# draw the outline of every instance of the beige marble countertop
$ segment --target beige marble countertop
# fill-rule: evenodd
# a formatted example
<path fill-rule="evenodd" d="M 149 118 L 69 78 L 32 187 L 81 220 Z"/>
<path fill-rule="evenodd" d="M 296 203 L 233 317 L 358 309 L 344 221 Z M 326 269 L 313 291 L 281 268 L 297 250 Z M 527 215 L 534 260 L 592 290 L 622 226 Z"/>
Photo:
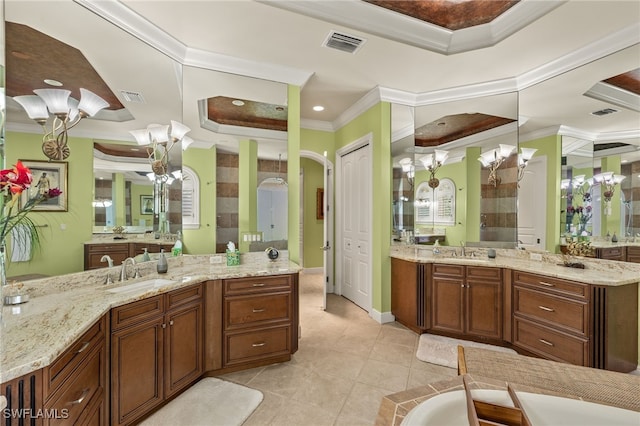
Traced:
<path fill-rule="evenodd" d="M 617 286 L 631 284 L 640 282 L 640 264 L 607 260 L 587 258 L 576 258 L 572 260 L 585 263 L 585 269 L 572 268 L 562 265 L 563 257 L 559 255 L 529 251 L 510 249 L 496 249 L 497 257 L 490 260 L 487 255 L 487 249 L 474 247 L 466 248 L 466 257 L 460 257 L 460 247 L 446 246 L 439 247 L 440 254 L 433 254 L 434 246 L 406 245 L 392 245 L 390 252 L 390 257 L 421 263 L 444 263 L 506 268 L 589 284 L 607 286 Z M 475 257 L 470 257 L 470 253 L 475 253 Z"/>
<path fill-rule="evenodd" d="M 281 253 L 281 258 L 271 263 L 262 252 L 242 254 L 240 266 L 227 266 L 223 255 L 168 257 L 169 267 L 168 273 L 160 275 L 156 271 L 156 262 L 137 263 L 143 278 L 117 283 L 121 267 L 104 268 L 73 274 L 24 282 L 30 301 L 20 305 L 3 307 L 0 322 L 0 384 L 50 364 L 100 318 L 112 308 L 192 284 L 209 280 L 297 273 L 302 269 Z M 150 290 L 142 290 L 116 294 L 105 291 L 111 288 L 155 278 L 172 279 L 172 284 Z M 107 273 L 111 274 L 115 284 L 104 285 Z M 218 259 L 219 263 L 210 263 L 212 258 Z"/>

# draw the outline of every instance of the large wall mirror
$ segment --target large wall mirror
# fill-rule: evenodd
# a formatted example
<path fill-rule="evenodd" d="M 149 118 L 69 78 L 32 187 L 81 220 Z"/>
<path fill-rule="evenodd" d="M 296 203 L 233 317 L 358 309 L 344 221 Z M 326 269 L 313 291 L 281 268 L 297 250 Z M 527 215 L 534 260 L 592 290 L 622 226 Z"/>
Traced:
<path fill-rule="evenodd" d="M 567 233 L 595 240 L 606 237 L 607 233 L 630 238 L 637 233 L 636 217 L 638 209 L 633 200 L 637 199 L 639 181 L 633 170 L 638 170 L 638 153 L 640 149 L 640 88 L 638 84 L 640 45 L 634 45 L 520 91 L 520 145 L 538 149 L 527 168 L 524 184 L 520 189 L 520 202 L 536 200 L 535 206 L 545 205 L 545 213 L 536 215 L 530 223 L 530 231 L 534 236 L 533 243 L 540 240 L 542 244 L 531 246 L 556 253 L 560 251 L 560 246 L 565 243 Z M 616 185 L 610 202 L 605 201 L 606 185 L 596 179 L 599 173 L 609 173 L 626 177 L 621 183 Z M 537 177 L 546 173 L 546 185 L 541 184 Z M 519 211 L 526 210 L 521 203 Z"/>
<path fill-rule="evenodd" d="M 287 180 L 287 88 L 286 84 L 193 67 L 185 66 L 183 70 L 184 123 L 192 129 L 190 135 L 196 141 L 190 146 L 209 150 L 215 145 L 216 182 L 215 193 L 216 252 L 225 252 L 228 242 L 233 242 L 242 252 L 263 250 L 271 246 L 281 249 L 287 249 L 287 201 L 288 189 Z M 204 217 L 203 222 L 214 223 L 214 218 Z M 207 189 L 205 184 L 205 190 L 201 192 L 205 197 Z M 213 213 L 204 211 L 205 215 Z"/>
<path fill-rule="evenodd" d="M 517 242 L 516 223 L 518 136 L 517 130 L 518 110 L 518 97 L 516 92 L 500 95 L 490 96 L 426 106 L 420 106 L 404 112 L 404 116 L 413 116 L 411 134 L 407 134 L 406 120 L 401 120 L 402 107 L 391 111 L 398 111 L 397 137 L 392 145 L 395 168 L 394 182 L 405 185 L 394 193 L 394 201 L 406 211 L 409 203 L 414 213 L 409 216 L 413 226 L 416 240 L 433 242 L 433 238 L 444 238 L 446 244 L 458 246 L 462 244 L 501 247 L 514 247 Z M 413 197 L 407 197 L 403 192 L 408 181 Z M 402 216 L 395 214 L 396 221 Z"/>
<path fill-rule="evenodd" d="M 42 226 L 42 248 L 34 253 L 30 262 L 17 262 L 9 266 L 9 276 L 17 276 L 26 274 L 53 275 L 83 270 L 83 244 L 105 229 L 110 233 L 113 226 L 125 226 L 128 233 L 160 231 L 174 235 L 181 229 L 181 190 L 179 181 L 163 191 L 148 188 L 149 178 L 132 174 L 148 170 L 149 160 L 142 159 L 135 169 L 125 167 L 129 161 L 125 156 L 111 152 L 98 159 L 94 154 L 94 143 L 116 144 L 129 150 L 140 148 L 129 131 L 146 128 L 149 124 L 169 124 L 171 120 L 182 121 L 182 88 L 181 65 L 167 56 L 74 2 L 6 2 L 4 8 L 7 31 L 4 38 L 7 52 L 7 163 L 21 159 L 47 161 L 42 149 L 43 130 L 12 97 L 20 95 L 32 95 L 33 88 L 49 88 L 53 84 L 62 84 L 61 88 L 71 90 L 71 97 L 79 100 L 79 88 L 88 89 L 105 99 L 110 105 L 92 117 L 83 119 L 69 131 L 70 155 L 64 160 L 68 165 L 67 211 L 34 213 L 33 220 Z M 93 176 L 98 180 L 114 180 L 109 192 L 122 194 L 122 206 L 111 196 L 114 209 L 110 214 L 98 214 L 97 204 L 108 197 L 102 189 L 95 187 Z M 182 151 L 178 148 L 171 151 L 169 162 L 172 171 L 181 169 Z M 157 194 L 165 194 L 164 228 L 156 213 L 159 209 Z M 154 215 L 143 208 L 150 196 L 154 207 Z M 86 34 L 99 34 L 102 42 L 98 44 Z M 112 167 L 99 161 L 115 161 L 119 164 Z"/>

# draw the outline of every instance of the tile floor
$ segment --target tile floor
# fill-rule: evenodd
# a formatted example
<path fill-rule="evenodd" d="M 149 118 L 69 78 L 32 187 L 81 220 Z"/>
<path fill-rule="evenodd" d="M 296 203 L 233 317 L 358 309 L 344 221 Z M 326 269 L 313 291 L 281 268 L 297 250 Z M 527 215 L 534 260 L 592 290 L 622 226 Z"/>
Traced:
<path fill-rule="evenodd" d="M 252 369 L 219 377 L 262 391 L 265 399 L 244 424 L 248 426 L 272 425 L 276 426 L 373 425 L 383 396 L 436 381 L 456 376 L 456 370 L 419 361 L 415 356 L 419 335 L 396 323 L 382 325 L 371 319 L 365 311 L 341 296 L 329 295 L 326 312 L 322 310 L 322 275 L 302 272 L 300 276 L 300 323 L 302 330 L 298 351 L 290 362 Z"/>

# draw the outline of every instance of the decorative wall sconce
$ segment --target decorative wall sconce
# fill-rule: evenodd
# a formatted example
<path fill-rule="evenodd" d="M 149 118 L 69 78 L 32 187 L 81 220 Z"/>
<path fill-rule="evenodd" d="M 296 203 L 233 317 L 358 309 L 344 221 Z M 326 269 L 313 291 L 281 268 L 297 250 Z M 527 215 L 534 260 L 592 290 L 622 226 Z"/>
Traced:
<path fill-rule="evenodd" d="M 184 148 L 186 138 L 186 147 L 193 141 L 185 135 L 190 131 L 190 128 L 179 122 L 172 120 L 170 125 L 165 125 L 151 124 L 145 129 L 130 131 L 139 145 L 148 146 L 147 150 L 152 170 L 158 177 L 167 176 L 169 155 L 170 150 L 179 142 Z"/>
<path fill-rule="evenodd" d="M 44 154 L 51 160 L 63 160 L 69 157 L 70 150 L 67 144 L 68 131 L 75 126 L 84 118 L 93 116 L 101 110 L 107 107 L 109 103 L 87 89 L 80 88 L 81 98 L 79 102 L 70 97 L 71 91 L 63 89 L 37 89 L 33 91 L 36 95 L 26 95 L 13 97 L 25 110 L 30 118 L 41 125 L 44 133 L 42 149 Z M 46 126 L 51 113 L 53 117 L 50 128 Z"/>
<path fill-rule="evenodd" d="M 606 205 L 605 208 L 605 215 L 611 215 L 611 201 L 613 197 L 616 185 L 621 183 L 626 177 L 622 175 L 618 175 L 611 172 L 605 172 L 594 175 L 593 179 L 595 183 L 600 183 L 603 187 L 602 195 Z"/>
<path fill-rule="evenodd" d="M 537 149 L 533 148 L 524 148 L 524 147 L 519 150 L 521 151 L 518 155 L 518 182 L 520 182 L 524 176 L 524 172 L 527 165 L 533 156 Z"/>
<path fill-rule="evenodd" d="M 399 163 L 402 167 L 402 171 L 406 174 L 407 180 L 409 184 L 411 189 L 413 189 L 415 173 L 415 168 L 411 159 L 407 157 L 400 160 Z"/>
<path fill-rule="evenodd" d="M 585 203 L 591 201 L 591 189 L 593 186 L 594 178 L 585 179 L 585 175 L 578 175 L 568 179 L 563 179 L 560 186 L 561 190 L 561 197 L 570 200 L 573 198 L 574 194 L 580 195 Z M 572 189 L 571 193 L 569 193 L 569 189 Z"/>
<path fill-rule="evenodd" d="M 493 149 L 482 154 L 478 159 L 482 164 L 485 167 L 489 169 L 488 183 L 495 187 L 502 181 L 497 175 L 497 170 L 500 166 L 513 152 L 516 148 L 512 145 L 500 144 L 498 148 Z"/>
<path fill-rule="evenodd" d="M 446 160 L 448 156 L 449 152 L 442 150 L 435 150 L 433 154 L 429 154 L 422 157 L 420 159 L 424 167 L 430 174 L 430 178 L 428 182 L 429 187 L 436 189 L 439 185 L 439 180 L 435 176 L 436 172 L 440 167 Z"/>

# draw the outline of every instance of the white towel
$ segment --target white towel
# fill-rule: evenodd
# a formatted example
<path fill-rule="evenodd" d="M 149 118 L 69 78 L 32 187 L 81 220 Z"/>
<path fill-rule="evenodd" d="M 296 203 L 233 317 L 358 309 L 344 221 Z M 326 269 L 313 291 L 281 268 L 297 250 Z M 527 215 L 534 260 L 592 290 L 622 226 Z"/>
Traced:
<path fill-rule="evenodd" d="M 17 224 L 11 231 L 12 249 L 11 258 L 11 262 L 23 262 L 31 260 L 32 247 L 31 246 L 32 237 L 30 228 L 24 225 Z"/>

